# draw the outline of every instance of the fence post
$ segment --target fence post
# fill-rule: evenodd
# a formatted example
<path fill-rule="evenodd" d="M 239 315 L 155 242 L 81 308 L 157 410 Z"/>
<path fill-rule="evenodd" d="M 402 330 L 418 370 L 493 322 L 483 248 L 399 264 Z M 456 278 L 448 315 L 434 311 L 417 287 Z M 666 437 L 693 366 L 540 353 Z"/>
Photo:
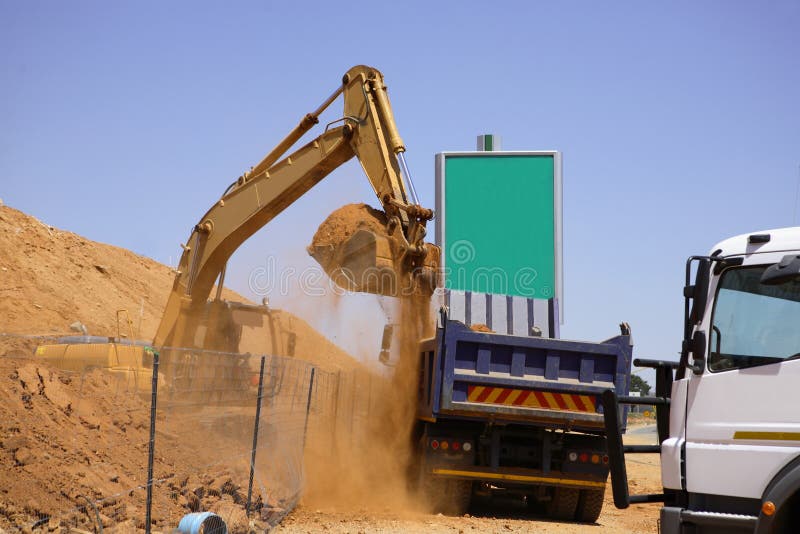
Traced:
<path fill-rule="evenodd" d="M 156 411 L 157 405 L 158 372 L 159 364 L 159 352 L 153 349 L 153 368 L 151 392 L 150 432 L 149 440 L 147 486 L 146 507 L 145 530 L 146 534 L 151 534 L 151 529 L 152 494 L 153 484 L 154 456 L 155 440 Z"/>
<path fill-rule="evenodd" d="M 352 450 L 355 438 L 354 428 L 355 422 L 356 400 L 356 387 L 357 389 L 356 375 L 356 371 L 351 371 L 350 396 L 349 425 L 349 445 Z"/>
<path fill-rule="evenodd" d="M 249 479 L 247 499 L 246 510 L 247 517 L 249 517 L 251 512 L 252 487 L 253 485 L 255 464 L 257 447 L 263 391 L 263 385 L 265 362 L 265 356 L 261 356 L 258 391 L 253 436 L 253 442 L 251 456 Z"/>
<path fill-rule="evenodd" d="M 338 438 L 337 431 L 339 415 L 339 399 L 341 376 L 341 370 L 339 370 L 336 375 L 335 392 L 333 402 L 334 411 L 333 415 L 332 442 L 332 449 L 334 452 L 334 457 L 336 457 L 338 453 L 338 444 L 337 442 Z"/>
<path fill-rule="evenodd" d="M 373 381 L 371 372 L 368 376 L 368 389 L 367 412 L 367 424 L 371 423 L 371 412 L 373 396 Z"/>
<path fill-rule="evenodd" d="M 316 368 L 312 367 L 311 371 L 308 394 L 306 412 L 304 426 L 304 430 L 302 444 L 303 444 L 302 449 L 304 452 L 305 448 L 306 440 L 308 429 L 308 425 L 310 409 L 312 399 L 312 395 L 314 386 L 315 373 L 315 369 Z"/>

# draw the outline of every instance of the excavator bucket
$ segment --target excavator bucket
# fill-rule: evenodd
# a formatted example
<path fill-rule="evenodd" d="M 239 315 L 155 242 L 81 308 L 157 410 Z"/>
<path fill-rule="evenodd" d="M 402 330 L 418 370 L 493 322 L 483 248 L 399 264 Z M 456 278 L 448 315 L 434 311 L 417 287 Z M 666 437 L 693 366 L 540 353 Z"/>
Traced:
<path fill-rule="evenodd" d="M 309 254 L 317 261 L 336 285 L 346 290 L 388 296 L 419 294 L 431 295 L 436 286 L 436 273 L 438 266 L 439 248 L 425 243 L 425 257 L 409 261 L 399 236 L 388 234 L 381 218 L 382 213 L 363 205 L 350 205 L 341 209 L 324 222 L 308 249 Z"/>
<path fill-rule="evenodd" d="M 436 287 L 436 271 L 438 266 L 439 248 L 426 243 L 426 256 L 419 266 L 408 268 L 402 258 L 399 248 L 392 238 L 363 229 L 357 231 L 349 238 L 340 244 L 314 247 L 309 247 L 308 252 L 323 268 L 334 283 L 341 288 L 349 291 L 369 293 L 385 296 L 397 296 L 417 294 L 431 295 Z"/>
<path fill-rule="evenodd" d="M 360 229 L 342 243 L 309 247 L 309 253 L 323 268 L 331 279 L 340 287 L 349 291 L 372 293 L 380 295 L 395 296 L 398 292 L 399 282 L 389 238 L 375 233 L 369 230 Z"/>

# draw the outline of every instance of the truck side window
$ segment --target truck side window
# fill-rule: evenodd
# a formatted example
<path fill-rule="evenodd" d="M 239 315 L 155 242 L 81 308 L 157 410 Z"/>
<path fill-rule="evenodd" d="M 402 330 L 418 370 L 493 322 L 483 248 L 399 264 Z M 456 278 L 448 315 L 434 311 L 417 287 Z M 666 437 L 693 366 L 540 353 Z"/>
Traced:
<path fill-rule="evenodd" d="M 800 357 L 800 282 L 794 281 L 774 286 L 762 285 L 759 280 L 767 265 L 727 269 L 723 272 L 718 288 L 712 319 L 708 364 L 712 372 L 746 368 L 779 362 L 792 357 Z"/>

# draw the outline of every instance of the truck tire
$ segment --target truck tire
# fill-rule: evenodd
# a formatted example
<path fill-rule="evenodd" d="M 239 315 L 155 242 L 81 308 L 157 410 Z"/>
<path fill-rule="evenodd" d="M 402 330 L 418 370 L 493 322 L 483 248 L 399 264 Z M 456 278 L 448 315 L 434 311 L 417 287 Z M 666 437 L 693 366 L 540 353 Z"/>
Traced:
<path fill-rule="evenodd" d="M 601 489 L 585 490 L 581 490 L 576 509 L 575 518 L 578 522 L 592 523 L 596 522 L 601 512 L 604 502 L 605 487 Z"/>
<path fill-rule="evenodd" d="M 423 475 L 422 485 L 423 495 L 427 502 L 432 505 L 434 513 L 439 513 L 450 516 L 460 516 L 466 513 L 469 508 L 472 494 L 472 482 L 464 480 L 436 478 L 430 475 Z"/>
<path fill-rule="evenodd" d="M 472 494 L 472 482 L 465 480 L 448 480 L 447 494 L 450 499 L 447 508 L 450 508 L 444 512 L 447 515 L 462 516 L 469 510 Z"/>
<path fill-rule="evenodd" d="M 574 519 L 578 503 L 580 491 L 578 489 L 559 487 L 555 487 L 552 498 L 547 504 L 546 509 L 547 516 L 553 519 L 570 521 Z"/>

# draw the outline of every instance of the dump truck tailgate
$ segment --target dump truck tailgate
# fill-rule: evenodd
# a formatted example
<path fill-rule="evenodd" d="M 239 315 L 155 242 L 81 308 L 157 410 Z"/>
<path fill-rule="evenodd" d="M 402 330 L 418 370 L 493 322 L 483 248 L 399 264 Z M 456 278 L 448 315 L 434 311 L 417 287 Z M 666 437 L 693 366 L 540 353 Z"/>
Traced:
<path fill-rule="evenodd" d="M 614 389 L 620 394 L 628 394 L 632 349 L 629 335 L 623 335 L 598 343 L 476 332 L 459 322 L 446 320 L 433 339 L 423 341 L 419 416 L 423 419 L 434 420 L 442 416 L 513 421 L 518 422 L 566 425 L 572 428 L 600 429 L 603 425 L 599 396 L 607 389 Z"/>

